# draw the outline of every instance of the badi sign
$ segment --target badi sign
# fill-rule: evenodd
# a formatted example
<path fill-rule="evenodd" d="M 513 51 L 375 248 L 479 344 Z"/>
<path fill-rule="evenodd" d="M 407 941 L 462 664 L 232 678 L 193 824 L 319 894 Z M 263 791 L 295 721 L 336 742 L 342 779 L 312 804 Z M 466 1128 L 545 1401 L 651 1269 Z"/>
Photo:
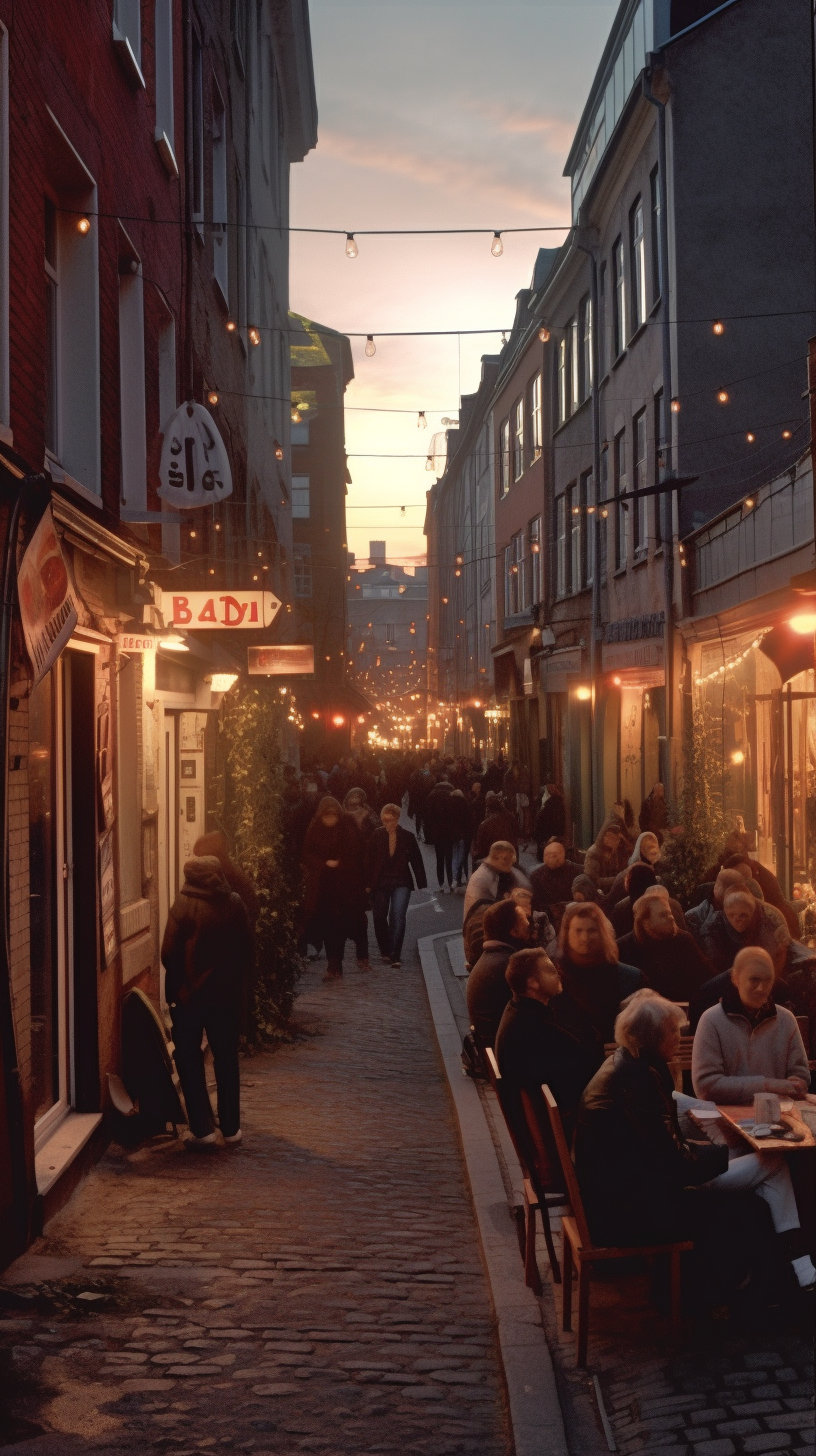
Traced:
<path fill-rule="evenodd" d="M 248 666 L 248 675 L 285 676 L 314 674 L 314 645 L 286 644 L 275 645 L 251 646 L 247 647 Z"/>
<path fill-rule="evenodd" d="M 193 592 L 175 594 L 165 593 L 162 600 L 165 623 L 174 627 L 198 630 L 256 629 L 270 626 L 282 605 L 272 592 L 237 590 L 223 593 Z"/>

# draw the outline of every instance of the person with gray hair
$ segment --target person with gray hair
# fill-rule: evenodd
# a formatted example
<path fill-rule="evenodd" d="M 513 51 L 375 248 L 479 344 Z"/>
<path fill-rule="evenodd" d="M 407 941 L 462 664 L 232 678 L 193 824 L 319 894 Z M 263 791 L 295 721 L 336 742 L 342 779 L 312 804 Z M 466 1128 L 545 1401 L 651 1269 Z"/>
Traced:
<path fill-rule="evenodd" d="M 720 1187 L 717 1180 L 728 1171 L 728 1149 L 716 1144 L 688 1140 L 681 1129 L 669 1063 L 677 1053 L 684 1014 L 680 1008 L 644 987 L 626 999 L 615 1021 L 616 1051 L 602 1065 L 585 1090 L 579 1107 L 574 1146 L 575 1166 L 592 1238 L 601 1245 L 632 1246 L 689 1239 L 694 1242 L 700 1297 L 735 1289 L 751 1272 L 759 1297 L 777 1298 L 786 1270 L 773 1230 L 768 1205 L 750 1189 Z"/>

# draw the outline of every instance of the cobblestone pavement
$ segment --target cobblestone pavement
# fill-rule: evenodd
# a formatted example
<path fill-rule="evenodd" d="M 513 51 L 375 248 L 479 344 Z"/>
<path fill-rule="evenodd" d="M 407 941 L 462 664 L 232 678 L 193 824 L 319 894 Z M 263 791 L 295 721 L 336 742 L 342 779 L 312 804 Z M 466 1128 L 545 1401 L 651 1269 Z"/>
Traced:
<path fill-rule="evenodd" d="M 509 1447 L 491 1310 L 468 1191 L 415 951 L 416 938 L 461 919 L 461 901 L 446 898 L 410 914 L 405 969 L 358 971 L 351 952 L 344 983 L 323 984 L 324 961 L 306 971 L 296 1009 L 305 1039 L 244 1064 L 243 1147 L 195 1155 L 168 1141 L 130 1153 L 113 1147 L 37 1244 L 22 1269 L 40 1269 L 38 1308 L 25 1308 L 25 1287 L 0 1302 L 0 1382 L 7 1390 L 5 1446 L 39 1456 L 78 1450 L 204 1452 L 240 1450 L 256 1453 L 470 1453 L 504 1456 Z"/>

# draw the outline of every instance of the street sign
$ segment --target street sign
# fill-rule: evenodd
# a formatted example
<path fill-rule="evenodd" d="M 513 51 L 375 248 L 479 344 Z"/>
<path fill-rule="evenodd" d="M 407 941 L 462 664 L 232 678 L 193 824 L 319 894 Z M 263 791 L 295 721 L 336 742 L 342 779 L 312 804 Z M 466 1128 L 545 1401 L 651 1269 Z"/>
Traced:
<path fill-rule="evenodd" d="M 187 401 L 177 409 L 165 427 L 159 470 L 161 483 L 157 493 L 163 499 L 171 502 L 176 509 L 190 509 L 213 504 L 230 496 L 233 489 L 229 457 L 213 417 L 203 406 L 193 401 Z"/>
<path fill-rule="evenodd" d="M 199 630 L 255 629 L 269 627 L 280 609 L 281 603 L 272 592 L 238 589 L 231 592 L 211 592 L 193 591 L 185 593 L 163 593 L 162 606 L 166 626 Z"/>
<path fill-rule="evenodd" d="M 274 644 L 276 645 L 252 646 L 247 647 L 248 667 L 248 675 L 285 676 L 314 674 L 314 645 L 288 644 Z"/>

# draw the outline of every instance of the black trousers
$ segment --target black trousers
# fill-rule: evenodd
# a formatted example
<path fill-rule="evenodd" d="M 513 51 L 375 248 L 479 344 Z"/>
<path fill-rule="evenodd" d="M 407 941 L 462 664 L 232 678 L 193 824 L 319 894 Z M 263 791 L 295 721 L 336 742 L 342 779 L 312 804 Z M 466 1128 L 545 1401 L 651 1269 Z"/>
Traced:
<path fill-rule="evenodd" d="M 239 1008 L 214 1008 L 190 1002 L 186 1005 L 176 1004 L 171 1008 L 176 1065 L 186 1104 L 189 1128 L 195 1137 L 202 1137 L 214 1131 L 215 1121 L 206 1084 L 204 1057 L 201 1047 L 204 1031 L 212 1051 L 217 1087 L 218 1122 L 225 1137 L 234 1135 L 240 1128 L 240 1080 L 238 1050 L 239 1038 Z"/>
<path fill-rule="evenodd" d="M 453 842 L 449 841 L 435 842 L 437 880 L 441 890 L 446 880 L 449 888 L 453 881 L 453 869 L 452 865 L 453 851 Z"/>

